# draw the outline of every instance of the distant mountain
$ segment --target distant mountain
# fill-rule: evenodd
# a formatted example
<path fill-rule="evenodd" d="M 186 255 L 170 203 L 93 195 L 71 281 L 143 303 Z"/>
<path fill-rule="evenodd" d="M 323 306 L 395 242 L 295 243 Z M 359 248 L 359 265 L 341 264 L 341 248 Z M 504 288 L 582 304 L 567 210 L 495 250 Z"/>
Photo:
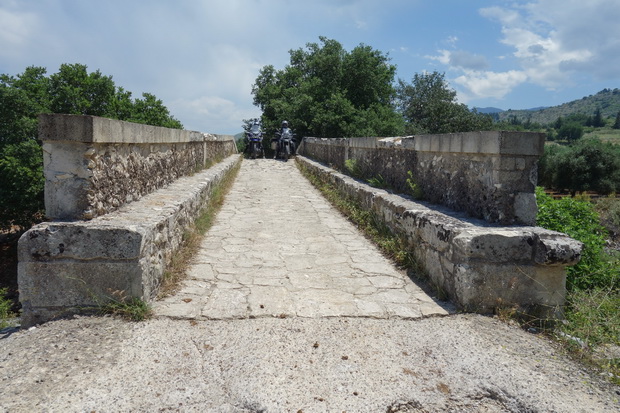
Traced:
<path fill-rule="evenodd" d="M 561 105 L 550 107 L 543 107 L 526 110 L 510 110 L 499 112 L 499 121 L 511 119 L 515 117 L 519 120 L 526 122 L 529 118 L 531 122 L 543 124 L 549 124 L 555 122 L 559 116 L 565 117 L 569 115 L 580 113 L 591 117 L 599 108 L 604 119 L 608 117 L 614 118 L 620 110 L 620 89 L 604 89 L 594 95 L 587 96 Z"/>
<path fill-rule="evenodd" d="M 505 112 L 505 110 L 499 108 L 493 107 L 488 107 L 482 108 L 478 107 L 474 107 L 473 109 L 482 114 L 492 114 Z M 548 108 L 546 107 L 541 107 L 543 106 L 529 109 L 525 109 L 522 111 L 537 111 Z"/>
<path fill-rule="evenodd" d="M 481 107 L 475 107 L 472 109 L 475 109 L 478 113 L 485 114 L 490 114 L 503 112 L 504 110 L 499 108 L 491 107 L 479 108 Z"/>

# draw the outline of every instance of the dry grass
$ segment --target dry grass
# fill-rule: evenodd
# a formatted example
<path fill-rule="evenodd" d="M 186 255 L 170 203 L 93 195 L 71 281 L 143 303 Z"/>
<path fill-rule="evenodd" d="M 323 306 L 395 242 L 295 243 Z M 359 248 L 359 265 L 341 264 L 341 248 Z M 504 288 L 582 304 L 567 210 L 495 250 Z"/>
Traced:
<path fill-rule="evenodd" d="M 172 260 L 165 273 L 161 283 L 158 298 L 162 298 L 173 294 L 177 290 L 180 283 L 185 277 L 186 271 L 189 265 L 191 257 L 195 255 L 199 248 L 203 238 L 212 225 L 215 217 L 220 210 L 226 195 L 229 191 L 237 175 L 240 168 L 240 162 L 224 179 L 222 182 L 213 189 L 205 206 L 191 228 L 184 233 L 182 247 L 174 255 Z"/>

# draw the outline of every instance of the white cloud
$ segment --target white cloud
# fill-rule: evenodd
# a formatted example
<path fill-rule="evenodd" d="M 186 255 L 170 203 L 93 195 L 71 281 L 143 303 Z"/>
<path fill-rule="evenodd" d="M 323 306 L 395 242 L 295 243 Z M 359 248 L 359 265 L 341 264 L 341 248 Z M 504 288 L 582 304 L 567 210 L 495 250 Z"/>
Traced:
<path fill-rule="evenodd" d="M 549 90 L 559 90 L 573 85 L 577 74 L 603 79 L 619 79 L 620 73 L 617 69 L 620 65 L 620 24 L 620 10 L 617 0 L 536 0 L 525 3 L 514 3 L 504 6 L 497 6 L 480 9 L 481 16 L 500 23 L 502 36 L 500 42 L 512 50 L 511 55 L 495 56 L 496 61 L 506 66 L 512 64 L 514 68 L 503 71 L 487 70 L 488 61 L 485 57 L 461 50 L 439 50 L 437 55 L 428 57 L 449 67 L 452 72 L 461 73 L 453 81 L 461 87 L 459 95 L 461 99 L 489 98 L 502 99 L 516 87 L 525 83 L 533 84 Z M 456 49 L 456 38 L 449 38 L 447 42 Z"/>
<path fill-rule="evenodd" d="M 37 17 L 32 13 L 15 10 L 17 4 L 13 1 L 6 4 L 0 8 L 0 46 L 0 57 L 5 58 L 13 58 L 22 50 L 32 37 L 32 30 L 37 27 Z"/>
<path fill-rule="evenodd" d="M 464 87 L 466 92 L 459 94 L 460 101 L 467 101 L 472 99 L 489 98 L 502 99 L 517 86 L 525 82 L 529 78 L 525 72 L 514 70 L 505 72 L 475 71 L 466 71 L 466 73 L 454 79 L 454 82 Z"/>
<path fill-rule="evenodd" d="M 242 119 L 257 116 L 261 111 L 252 104 L 251 88 L 262 66 L 271 64 L 280 69 L 289 63 L 288 50 L 303 47 L 308 42 L 318 42 L 319 34 L 336 39 L 348 48 L 362 42 L 358 33 L 373 33 L 395 9 L 409 4 L 411 0 L 389 0 L 379 3 L 374 0 L 318 0 L 310 2 L 295 2 L 288 0 L 253 1 L 241 0 L 198 0 L 175 2 L 164 0 L 135 1 L 119 0 L 94 1 L 68 0 L 0 0 L 0 73 L 20 74 L 28 65 L 45 66 L 50 74 L 56 72 L 62 63 L 79 63 L 87 65 L 90 71 L 99 70 L 106 75 L 112 75 L 115 82 L 138 97 L 144 92 L 152 93 L 164 102 L 174 116 L 189 128 L 217 133 L 232 133 L 239 128 Z"/>
<path fill-rule="evenodd" d="M 430 55 L 424 56 L 428 59 L 437 61 L 445 65 L 449 65 L 450 63 L 451 52 L 448 50 L 438 50 L 439 54 L 439 55 L 434 56 Z"/>
<path fill-rule="evenodd" d="M 514 49 L 513 55 L 527 75 L 529 82 L 551 89 L 557 89 L 570 83 L 574 72 L 584 72 L 602 78 L 618 78 L 617 66 L 620 61 L 620 27 L 617 23 L 620 19 L 620 9 L 616 0 L 548 0 L 534 2 L 512 9 L 496 7 L 481 9 L 481 15 L 500 22 L 502 26 L 502 42 Z"/>
<path fill-rule="evenodd" d="M 233 101 L 216 95 L 210 95 L 208 96 L 200 96 L 194 99 L 179 99 L 171 102 L 168 106 L 172 113 L 180 113 L 184 114 L 182 122 L 185 128 L 210 133 L 222 133 L 222 131 L 227 131 L 227 133 L 233 133 L 236 126 L 238 132 L 242 130 L 242 120 L 256 117 L 260 117 L 260 110 L 249 105 L 244 107 Z"/>

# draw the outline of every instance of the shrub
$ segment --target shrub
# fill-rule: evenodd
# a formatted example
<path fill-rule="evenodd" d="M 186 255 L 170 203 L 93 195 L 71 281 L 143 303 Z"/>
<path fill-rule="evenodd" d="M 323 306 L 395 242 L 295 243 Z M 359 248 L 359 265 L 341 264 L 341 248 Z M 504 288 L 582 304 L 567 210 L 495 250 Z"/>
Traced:
<path fill-rule="evenodd" d="M 555 200 L 546 194 L 539 186 L 536 190 L 536 195 L 538 206 L 537 225 L 552 230 L 565 233 L 576 240 L 581 241 L 584 245 L 581 261 L 577 265 L 567 268 L 567 286 L 569 290 L 579 290 L 597 288 L 612 288 L 616 289 L 620 287 L 620 282 L 616 260 L 604 253 L 605 239 L 606 232 L 600 223 L 599 216 L 591 202 L 586 198 L 566 198 Z"/>
<path fill-rule="evenodd" d="M 424 193 L 421 187 L 415 182 L 412 171 L 407 171 L 408 177 L 406 180 L 410 195 L 416 200 L 420 200 L 424 199 Z"/>
<path fill-rule="evenodd" d="M 354 178 L 358 179 L 362 179 L 364 176 L 364 172 L 359 162 L 355 159 L 348 159 L 346 160 L 345 161 L 345 169 L 347 174 Z"/>
<path fill-rule="evenodd" d="M 620 310 L 620 292 L 607 289 L 596 288 L 592 290 L 583 290 L 571 292 L 567 298 L 567 303 L 569 307 L 566 315 L 568 322 L 563 324 L 563 330 L 572 336 L 579 337 L 587 346 L 609 343 L 620 344 Z"/>
<path fill-rule="evenodd" d="M 598 211 L 600 216 L 602 225 L 608 230 L 612 239 L 618 239 L 620 236 L 620 199 L 615 196 L 614 192 L 608 197 L 598 199 L 595 205 L 596 210 Z"/>
<path fill-rule="evenodd" d="M 373 187 L 378 188 L 385 189 L 389 188 L 389 185 L 380 173 L 376 176 L 371 178 L 366 181 Z"/>
<path fill-rule="evenodd" d="M 576 122 L 570 122 L 562 125 L 558 131 L 558 137 L 561 139 L 565 139 L 568 141 L 575 141 L 579 139 L 583 136 L 584 131 L 582 126 Z"/>
<path fill-rule="evenodd" d="M 572 192 L 594 190 L 605 194 L 620 190 L 620 147 L 609 143 L 604 143 L 595 138 L 581 140 L 570 146 L 549 145 L 545 146 L 545 151 L 539 163 L 539 182 L 546 187 L 561 190 L 568 190 Z"/>

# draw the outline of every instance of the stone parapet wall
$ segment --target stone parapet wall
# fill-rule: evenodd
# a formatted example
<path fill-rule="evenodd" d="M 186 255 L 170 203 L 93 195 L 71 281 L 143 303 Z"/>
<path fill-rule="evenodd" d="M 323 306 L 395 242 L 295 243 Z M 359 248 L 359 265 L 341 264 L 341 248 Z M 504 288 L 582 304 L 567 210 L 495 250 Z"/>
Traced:
<path fill-rule="evenodd" d="M 44 114 L 39 117 L 39 139 L 43 141 L 46 215 L 52 219 L 70 220 L 91 219 L 113 211 L 128 202 L 132 202 L 169 184 L 180 177 L 192 174 L 237 151 L 233 136 L 205 134 L 198 132 L 157 127 L 91 116 L 50 114 Z"/>
<path fill-rule="evenodd" d="M 534 225 L 536 216 L 535 187 L 537 180 L 537 164 L 544 148 L 544 133 L 490 131 L 435 135 L 425 135 L 391 138 L 359 138 L 337 139 L 304 138 L 299 153 L 343 171 L 347 159 L 356 159 L 358 168 L 369 178 L 381 176 L 388 185 L 397 191 L 405 192 L 410 188 L 407 182 L 409 170 L 414 181 L 421 187 L 428 201 L 449 207 L 456 211 L 464 211 L 473 217 L 482 218 L 491 223 Z"/>
<path fill-rule="evenodd" d="M 148 301 L 156 295 L 165 270 L 182 243 L 184 233 L 194 221 L 211 196 L 213 190 L 242 161 L 239 155 L 232 155 L 210 168 L 190 176 L 182 177 L 166 187 L 144 196 L 140 200 L 126 204 L 114 211 L 87 221 L 61 222 L 47 222 L 35 226 L 21 237 L 18 246 L 19 261 L 18 268 L 18 280 L 22 310 L 21 325 L 25 327 L 66 315 L 91 311 L 113 299 L 120 299 L 115 294 Z"/>
<path fill-rule="evenodd" d="M 298 162 L 313 173 L 336 186 L 340 191 L 356 200 L 363 206 L 372 211 L 397 234 L 407 239 L 417 261 L 432 283 L 463 310 L 484 313 L 489 313 L 498 308 L 508 307 L 535 317 L 554 317 L 561 313 L 565 297 L 566 267 L 579 261 L 583 245 L 564 234 L 531 226 L 492 226 L 484 221 L 470 218 L 464 213 L 458 213 L 442 207 L 414 201 L 362 183 L 310 159 L 300 156 Z"/>
<path fill-rule="evenodd" d="M 60 316 L 90 311 L 121 297 L 151 300 L 157 292 L 166 268 L 182 243 L 184 233 L 193 223 L 212 195 L 212 191 L 241 162 L 233 137 L 143 125 L 89 116 L 52 114 L 40 116 L 40 138 L 43 142 L 46 213 L 54 221 L 40 224 L 27 231 L 19 240 L 18 282 L 22 307 L 22 326 L 28 326 Z"/>

